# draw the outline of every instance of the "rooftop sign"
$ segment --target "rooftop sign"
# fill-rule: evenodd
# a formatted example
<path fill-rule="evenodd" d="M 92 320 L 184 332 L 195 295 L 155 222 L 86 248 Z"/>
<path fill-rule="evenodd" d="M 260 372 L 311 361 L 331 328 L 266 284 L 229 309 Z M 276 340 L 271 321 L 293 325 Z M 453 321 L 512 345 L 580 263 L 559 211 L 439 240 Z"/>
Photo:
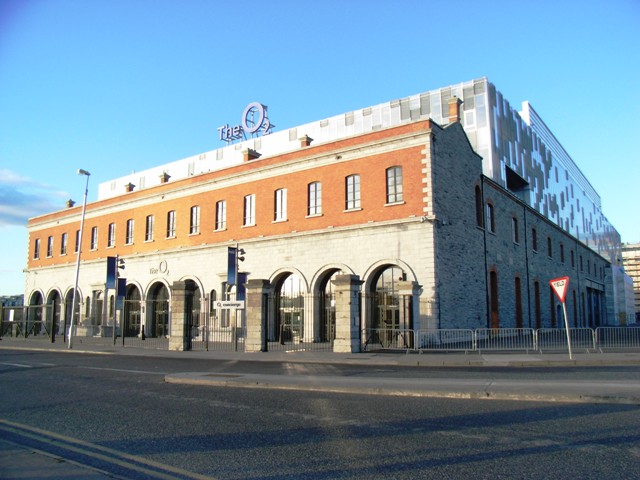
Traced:
<path fill-rule="evenodd" d="M 244 110 L 241 119 L 241 125 L 237 125 L 231 126 L 227 124 L 218 128 L 219 136 L 220 140 L 230 143 L 236 140 L 246 140 L 249 134 L 251 137 L 270 134 L 275 126 L 270 121 L 268 117 L 268 107 L 258 102 L 251 102 Z"/>

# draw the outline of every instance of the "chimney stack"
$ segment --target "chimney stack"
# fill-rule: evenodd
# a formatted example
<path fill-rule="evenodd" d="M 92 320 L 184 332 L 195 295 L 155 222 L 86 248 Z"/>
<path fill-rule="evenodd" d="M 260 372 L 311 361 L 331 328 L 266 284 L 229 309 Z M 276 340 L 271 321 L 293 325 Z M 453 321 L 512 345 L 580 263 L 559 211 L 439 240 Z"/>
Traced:
<path fill-rule="evenodd" d="M 462 101 L 458 97 L 454 96 L 448 101 L 449 113 L 449 123 L 453 123 L 460 122 L 460 108 Z"/>

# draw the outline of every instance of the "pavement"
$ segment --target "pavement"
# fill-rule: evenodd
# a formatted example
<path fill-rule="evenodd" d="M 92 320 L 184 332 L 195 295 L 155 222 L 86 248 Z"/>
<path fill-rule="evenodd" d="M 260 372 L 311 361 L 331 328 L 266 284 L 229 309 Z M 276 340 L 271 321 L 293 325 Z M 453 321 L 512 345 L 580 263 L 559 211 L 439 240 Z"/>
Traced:
<path fill-rule="evenodd" d="M 251 353 L 200 351 L 183 352 L 93 345 L 83 345 L 69 350 L 61 341 L 55 344 L 23 341 L 3 338 L 0 349 L 19 349 L 103 355 L 128 355 L 154 357 L 207 359 L 225 361 L 250 361 L 287 363 L 293 366 L 286 375 L 219 373 L 191 371 L 165 375 L 165 381 L 169 383 L 199 385 L 223 388 L 264 388 L 376 395 L 533 401 L 640 405 L 640 380 L 559 380 L 497 379 L 490 373 L 499 367 L 537 368 L 546 367 L 640 366 L 640 351 L 590 352 L 574 352 L 571 359 L 567 353 L 512 352 L 508 353 L 399 353 L 379 352 L 351 353 L 309 352 L 263 352 Z M 115 478 L 107 474 L 0 439 L 0 478 L 13 479 L 82 479 Z M 470 378 L 407 378 L 364 376 L 310 375 L 304 364 L 347 365 L 375 366 L 378 370 L 387 367 L 477 368 L 488 373 Z"/>

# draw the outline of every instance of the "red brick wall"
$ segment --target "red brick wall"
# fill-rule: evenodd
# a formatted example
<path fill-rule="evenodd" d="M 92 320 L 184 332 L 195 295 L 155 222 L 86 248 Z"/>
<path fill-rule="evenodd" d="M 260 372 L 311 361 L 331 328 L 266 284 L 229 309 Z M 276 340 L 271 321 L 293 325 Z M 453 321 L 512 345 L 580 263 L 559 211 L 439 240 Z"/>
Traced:
<path fill-rule="evenodd" d="M 307 147 L 287 154 L 247 162 L 229 169 L 196 176 L 94 203 L 88 205 L 83 238 L 82 259 L 89 260 L 118 254 L 124 255 L 238 240 L 261 236 L 265 237 L 326 228 L 377 222 L 422 215 L 423 204 L 421 162 L 423 146 L 400 149 L 347 161 L 337 159 L 336 163 L 291 173 L 287 171 L 286 163 L 331 152 L 339 156 L 340 151 L 360 145 L 367 145 L 430 129 L 430 122 L 418 122 L 327 144 Z M 81 206 L 39 217 L 30 221 L 29 268 L 74 262 L 75 231 L 79 229 Z M 177 188 L 195 186 L 211 180 L 271 165 L 282 166 L 280 175 L 242 184 L 162 201 L 163 193 L 169 194 Z M 402 166 L 404 204 L 386 206 L 386 169 L 392 166 Z M 345 176 L 359 173 L 361 189 L 361 210 L 345 212 Z M 314 181 L 322 182 L 322 216 L 307 218 L 307 184 Z M 287 221 L 274 222 L 274 191 L 280 188 L 287 188 Z M 244 195 L 256 194 L 256 226 L 242 228 Z M 227 230 L 215 231 L 215 208 L 217 200 L 227 200 Z M 189 235 L 190 207 L 200 205 L 200 234 Z M 72 212 L 79 221 L 37 231 L 37 223 L 68 217 Z M 166 239 L 167 213 L 170 209 L 176 211 L 176 238 Z M 145 242 L 145 227 L 147 215 L 154 215 L 154 242 Z M 134 241 L 133 245 L 125 245 L 126 221 L 131 218 L 135 220 Z M 122 203 L 122 210 L 91 219 L 91 212 L 109 206 L 116 206 Z M 123 203 L 148 197 L 161 199 L 138 208 L 127 208 Z M 107 248 L 108 226 L 111 222 L 116 224 L 116 248 Z M 98 225 L 99 233 L 98 250 L 90 250 L 91 228 Z M 69 238 L 66 256 L 60 256 L 61 234 L 67 231 Z M 54 256 L 46 258 L 47 238 L 50 234 L 54 236 Z M 33 260 L 34 238 L 40 238 L 40 260 Z"/>

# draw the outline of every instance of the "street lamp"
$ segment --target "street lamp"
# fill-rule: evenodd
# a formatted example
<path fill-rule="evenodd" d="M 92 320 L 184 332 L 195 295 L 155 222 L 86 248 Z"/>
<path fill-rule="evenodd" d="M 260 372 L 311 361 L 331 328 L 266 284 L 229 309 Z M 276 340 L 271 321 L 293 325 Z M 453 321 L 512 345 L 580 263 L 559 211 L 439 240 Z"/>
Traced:
<path fill-rule="evenodd" d="M 90 174 L 88 171 L 81 169 L 77 169 L 77 175 L 86 175 L 86 182 L 83 205 L 81 217 L 80 230 L 78 242 L 78 248 L 76 264 L 75 278 L 75 282 L 73 294 L 71 314 L 70 324 L 68 332 L 68 348 L 72 349 L 72 337 L 74 324 L 76 301 L 78 286 L 80 261 L 82 249 L 82 240 L 87 199 L 88 191 L 88 186 Z"/>

